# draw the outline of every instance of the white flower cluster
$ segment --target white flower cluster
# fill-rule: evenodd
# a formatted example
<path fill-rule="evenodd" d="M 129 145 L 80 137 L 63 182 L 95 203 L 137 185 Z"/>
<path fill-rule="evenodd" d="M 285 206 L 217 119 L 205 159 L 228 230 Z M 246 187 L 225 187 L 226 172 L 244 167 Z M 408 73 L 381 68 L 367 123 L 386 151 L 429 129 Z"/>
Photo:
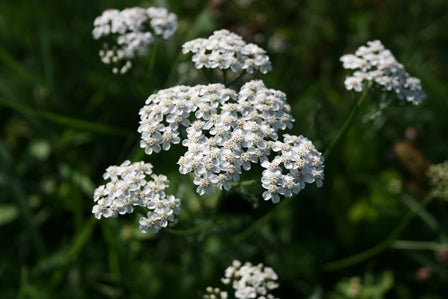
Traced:
<path fill-rule="evenodd" d="M 94 39 L 104 38 L 108 37 L 113 39 L 113 44 L 111 47 L 106 41 L 103 45 L 103 49 L 99 52 L 102 62 L 106 64 L 114 64 L 113 72 L 124 74 L 132 67 L 131 59 L 137 56 L 141 56 L 146 54 L 148 46 L 154 42 L 154 34 L 167 39 L 173 35 L 177 28 L 177 15 L 170 13 L 164 8 L 157 8 L 153 7 L 147 8 L 134 7 L 122 10 L 110 9 L 105 11 L 94 20 L 94 28 L 92 32 Z"/>
<path fill-rule="evenodd" d="M 367 42 L 367 46 L 362 46 L 358 48 L 354 54 L 343 55 L 340 59 L 345 69 L 355 70 L 352 76 L 347 77 L 345 81 L 345 85 L 348 90 L 354 90 L 359 92 L 363 90 L 364 82 L 372 81 L 389 91 L 392 90 L 396 93 L 399 99 L 405 99 L 414 104 L 419 104 L 427 96 L 423 90 L 419 79 L 411 76 L 407 73 L 403 65 L 398 62 L 393 55 L 390 50 L 386 49 L 379 40 Z"/>
<path fill-rule="evenodd" d="M 268 72 L 272 69 L 269 58 L 265 50 L 252 43 L 246 44 L 240 35 L 229 32 L 228 30 L 223 29 L 215 32 L 208 39 L 200 38 L 185 43 L 182 50 L 184 54 L 191 52 L 193 54 L 192 59 L 196 68 L 200 69 L 203 67 L 213 69 L 222 69 L 220 70 L 230 69 L 234 72 L 238 72 L 244 70 L 248 73 L 253 73 L 254 70 L 259 71 L 264 74 Z"/>
<path fill-rule="evenodd" d="M 249 170 L 252 163 L 259 163 L 268 170 L 263 173 L 262 186 L 268 190 L 263 195 L 264 199 L 277 203 L 281 195 L 289 197 L 303 189 L 306 183 L 316 182 L 319 187 L 323 179 L 323 158 L 307 138 L 287 135 L 284 142 L 279 141 L 278 131 L 292 127 L 293 118 L 290 113 L 290 107 L 286 102 L 286 97 L 283 92 L 266 88 L 262 81 L 252 80 L 243 85 L 238 93 L 221 84 L 199 85 L 193 87 L 179 86 L 159 91 L 148 98 L 145 105 L 139 112 L 141 119 L 138 131 L 142 134 L 141 145 L 147 154 L 169 149 L 171 144 L 181 143 L 181 134 L 186 135 L 181 144 L 187 148 L 186 153 L 178 159 L 179 169 L 181 174 L 193 173 L 195 177 L 193 182 L 197 187 L 196 191 L 200 195 L 211 193 L 214 187 L 230 190 L 232 181 L 238 181 L 243 170 Z M 268 162 L 268 158 L 272 151 L 279 154 L 272 162 Z M 283 168 L 289 173 L 283 175 Z"/>
<path fill-rule="evenodd" d="M 278 277 L 274 270 L 270 267 L 266 267 L 261 263 L 255 266 L 248 262 L 242 264 L 239 260 L 234 260 L 231 265 L 225 271 L 225 275 L 221 282 L 227 285 L 231 285 L 235 291 L 235 298 L 241 299 L 254 298 L 272 299 L 276 298 L 269 292 L 275 289 L 280 285 L 277 283 Z"/>
<path fill-rule="evenodd" d="M 272 200 L 272 202 L 277 203 L 280 201 L 280 195 L 286 197 L 290 197 L 294 194 L 298 194 L 301 190 L 305 188 L 305 183 L 311 183 L 316 182 L 317 187 L 321 187 L 323 184 L 324 173 L 323 166 L 324 159 L 311 142 L 305 137 L 285 134 L 283 142 L 277 141 L 272 144 L 272 151 L 280 153 L 271 162 L 265 161 L 260 165 L 265 169 L 262 174 L 262 186 L 267 190 L 263 194 L 264 200 Z M 287 173 L 283 173 L 286 169 Z"/>
<path fill-rule="evenodd" d="M 136 206 L 144 208 L 148 210 L 147 217 L 140 218 L 140 230 L 145 233 L 149 230 L 153 233 L 157 233 L 160 229 L 165 227 L 169 224 L 174 224 L 176 220 L 175 216 L 180 213 L 180 200 L 171 195 L 166 195 L 164 190 L 168 187 L 169 182 L 166 176 L 153 174 L 151 164 L 142 162 L 142 161 L 133 163 L 126 161 L 119 166 L 109 166 L 103 176 L 104 180 L 110 180 L 104 185 L 99 186 L 94 192 L 94 202 L 96 203 L 92 210 L 92 212 L 97 219 L 106 218 L 132 213 Z"/>

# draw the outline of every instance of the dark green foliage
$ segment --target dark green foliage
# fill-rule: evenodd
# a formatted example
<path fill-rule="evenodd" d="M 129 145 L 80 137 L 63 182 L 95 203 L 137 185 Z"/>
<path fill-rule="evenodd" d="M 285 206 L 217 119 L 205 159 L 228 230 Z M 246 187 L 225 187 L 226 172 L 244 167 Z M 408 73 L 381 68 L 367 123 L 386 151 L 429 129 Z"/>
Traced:
<path fill-rule="evenodd" d="M 124 76 L 113 75 L 109 67 L 101 63 L 97 53 L 101 45 L 91 35 L 93 19 L 105 9 L 137 6 L 135 1 L 1 0 L 0 5 L 0 240 L 0 298 L 200 298 L 206 286 L 221 286 L 220 278 L 233 259 L 265 264 L 277 272 L 281 284 L 275 295 L 285 298 L 446 298 L 448 271 L 448 202 L 441 199 L 428 200 L 429 188 L 424 173 L 415 173 L 415 164 L 425 167 L 448 160 L 447 128 L 448 94 L 448 2 L 444 0 L 412 1 L 324 1 L 251 1 L 251 5 L 241 6 L 238 1 L 143 1 L 140 6 L 164 6 L 178 15 L 179 29 L 173 40 L 154 44 L 146 57 L 137 60 L 133 69 Z M 182 43 L 224 27 L 267 49 L 273 65 L 272 73 L 257 76 L 269 87 L 286 92 L 296 120 L 292 133 L 306 135 L 321 152 L 325 151 L 349 114 L 359 94 L 344 90 L 344 73 L 339 56 L 354 51 L 368 40 L 380 39 L 413 76 L 420 78 L 428 97 L 421 106 L 406 105 L 393 98 L 390 105 L 372 116 L 380 104 L 380 93 L 371 93 L 360 108 L 347 133 L 332 150 L 325 163 L 325 179 L 323 188 L 309 186 L 298 195 L 277 205 L 262 201 L 259 185 L 234 187 L 231 192 L 198 197 L 189 183 L 192 178 L 179 175 L 172 151 L 145 158 L 138 149 L 138 112 L 147 97 L 156 90 L 182 83 L 190 84 L 177 74 L 178 64 L 189 59 L 180 52 Z M 105 168 L 138 157 L 154 164 L 154 172 L 168 175 L 173 193 L 182 187 L 182 211 L 177 225 L 154 236 L 142 235 L 138 230 L 137 215 L 97 221 L 91 213 L 93 189 L 101 183 Z"/>

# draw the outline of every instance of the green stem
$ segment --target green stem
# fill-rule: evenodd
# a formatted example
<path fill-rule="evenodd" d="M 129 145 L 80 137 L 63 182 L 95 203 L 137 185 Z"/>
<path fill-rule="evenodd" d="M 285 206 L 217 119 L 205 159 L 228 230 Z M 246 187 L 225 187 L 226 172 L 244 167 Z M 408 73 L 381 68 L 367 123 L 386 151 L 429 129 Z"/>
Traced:
<path fill-rule="evenodd" d="M 210 84 L 213 82 L 212 77 L 212 75 L 210 70 L 203 67 L 203 68 L 200 69 L 200 71 L 203 76 L 209 85 Z"/>
<path fill-rule="evenodd" d="M 436 242 L 425 242 L 417 241 L 399 240 L 395 240 L 391 245 L 391 247 L 395 249 L 406 250 L 428 250 L 432 251 L 441 250 L 448 250 L 448 244 L 444 244 Z"/>
<path fill-rule="evenodd" d="M 370 86 L 365 86 L 363 93 L 361 95 L 358 99 L 344 123 L 340 130 L 338 131 L 336 136 L 331 143 L 327 148 L 324 153 L 324 158 L 328 158 L 329 155 L 333 149 L 347 131 L 353 121 L 354 118 L 358 110 L 361 106 L 370 88 Z"/>
<path fill-rule="evenodd" d="M 129 156 L 129 160 L 132 162 L 136 162 L 144 160 L 144 158 L 146 155 L 146 154 L 143 148 L 140 147 L 140 138 L 135 145 L 132 151 Z"/>
<path fill-rule="evenodd" d="M 387 237 L 379 243 L 371 248 L 367 250 L 357 254 L 338 260 L 331 262 L 325 263 L 322 267 L 324 272 L 329 272 L 338 270 L 342 269 L 358 264 L 367 260 L 377 255 L 386 249 L 390 247 L 394 240 L 400 235 L 417 213 L 415 210 L 411 210 Z M 430 203 L 434 197 L 431 193 L 421 202 L 421 206 L 424 207 Z"/>
<path fill-rule="evenodd" d="M 257 180 L 253 179 L 249 180 L 243 181 L 232 182 L 232 187 L 236 188 L 241 187 L 245 187 L 255 185 L 253 184 L 257 183 Z"/>
<path fill-rule="evenodd" d="M 147 78 L 148 78 L 152 75 L 150 74 L 154 74 L 154 67 L 157 54 L 157 50 L 159 42 L 157 38 L 154 42 L 152 49 L 149 50 L 151 51 L 150 58 L 147 73 Z"/>
<path fill-rule="evenodd" d="M 232 239 L 232 244 L 237 244 L 241 242 L 249 237 L 257 231 L 267 222 L 279 211 L 284 207 L 286 207 L 291 201 L 291 199 L 284 199 L 268 212 L 256 221 L 246 229 L 237 235 Z"/>
<path fill-rule="evenodd" d="M 167 231 L 169 233 L 176 235 L 185 236 L 194 235 L 204 231 L 204 229 L 211 227 L 215 222 L 213 219 L 210 219 L 198 226 L 193 228 L 181 230 L 180 229 L 166 228 L 165 231 Z"/>
<path fill-rule="evenodd" d="M 240 74 L 231 81 L 225 86 L 230 86 L 235 82 L 241 78 L 245 75 L 245 72 L 243 71 L 241 71 Z"/>
<path fill-rule="evenodd" d="M 222 71 L 223 75 L 223 83 L 226 87 L 228 86 L 227 83 L 228 78 L 227 77 L 227 70 L 224 70 Z"/>

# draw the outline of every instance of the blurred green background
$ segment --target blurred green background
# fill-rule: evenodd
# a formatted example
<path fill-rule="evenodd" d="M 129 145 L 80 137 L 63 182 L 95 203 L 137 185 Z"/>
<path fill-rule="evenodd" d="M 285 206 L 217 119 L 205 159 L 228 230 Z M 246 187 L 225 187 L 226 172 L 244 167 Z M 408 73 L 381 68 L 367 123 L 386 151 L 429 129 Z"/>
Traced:
<path fill-rule="evenodd" d="M 447 200 L 437 199 L 422 207 L 430 191 L 425 174 L 428 165 L 448 161 L 448 84 L 448 2 L 444 0 L 408 1 L 401 0 L 293 1 L 227 0 L 203 1 L 191 0 L 181 1 L 1 0 L 0 5 L 0 241 L 0 298 L 200 298 L 207 285 L 220 286 L 220 278 L 233 259 L 264 264 L 273 268 L 280 277 L 280 287 L 274 294 L 282 298 L 446 298 L 448 293 Z M 372 93 L 355 119 L 350 129 L 326 160 L 324 187 L 309 186 L 297 196 L 277 206 L 260 200 L 258 186 L 200 198 L 187 188 L 182 193 L 183 208 L 177 226 L 153 236 L 139 234 L 136 215 L 98 221 L 91 214 L 93 188 L 103 183 L 102 175 L 106 167 L 138 155 L 138 112 L 147 97 L 157 89 L 198 82 L 188 81 L 188 56 L 179 54 L 182 43 L 225 27 L 268 50 L 274 69 L 268 74 L 259 76 L 269 88 L 279 89 L 286 93 L 296 121 L 292 133 L 306 135 L 322 153 L 330 143 L 352 108 L 358 95 L 344 89 L 345 72 L 338 59 L 341 55 L 352 52 L 369 40 L 379 39 L 390 49 L 411 75 L 420 78 L 428 97 L 421 106 L 411 106 L 395 100 L 385 109 L 381 104 L 379 93 Z M 92 39 L 93 20 L 107 8 L 163 6 L 178 15 L 179 27 L 173 40 L 157 44 L 124 76 L 117 76 L 97 57 L 101 43 Z M 178 176 L 174 157 L 170 152 L 143 158 L 155 166 L 154 171 L 170 176 L 174 193 L 191 178 Z"/>

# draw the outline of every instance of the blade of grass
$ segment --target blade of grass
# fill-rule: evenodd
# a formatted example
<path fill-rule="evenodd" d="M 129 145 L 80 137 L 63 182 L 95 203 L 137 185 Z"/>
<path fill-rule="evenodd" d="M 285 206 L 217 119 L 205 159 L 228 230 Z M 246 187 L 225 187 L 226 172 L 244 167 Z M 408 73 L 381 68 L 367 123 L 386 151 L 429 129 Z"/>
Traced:
<path fill-rule="evenodd" d="M 93 230 L 97 223 L 96 219 L 91 216 L 87 223 L 86 221 L 84 226 L 73 239 L 72 244 L 70 248 L 65 256 L 65 260 L 62 262 L 62 266 L 54 273 L 50 282 L 50 287 L 53 288 L 57 287 L 65 276 L 67 271 L 70 266 L 78 257 L 85 246 L 89 240 L 92 234 Z"/>
<path fill-rule="evenodd" d="M 52 56 L 50 35 L 48 27 L 48 19 L 49 19 L 46 15 L 42 14 L 40 17 L 39 40 L 41 51 L 42 58 L 43 72 L 44 81 L 46 86 L 50 91 L 54 91 L 55 86 L 53 55 Z M 42 12 L 46 11 L 45 7 Z"/>
<path fill-rule="evenodd" d="M 415 217 L 417 212 L 414 210 L 410 210 L 401 221 L 395 228 L 387 237 L 377 244 L 369 249 L 362 252 L 342 259 L 327 263 L 323 264 L 322 268 L 324 272 L 328 272 L 335 271 L 349 267 L 360 263 L 372 258 L 391 246 L 391 245 L 395 240 L 403 231 L 407 226 L 411 220 Z M 434 198 L 433 194 L 430 194 L 422 201 L 421 206 L 424 207 L 430 203 Z"/>
<path fill-rule="evenodd" d="M 101 134 L 120 136 L 124 136 L 127 137 L 135 132 L 117 127 L 92 122 L 75 118 L 66 116 L 59 114 L 41 110 L 32 108 L 22 104 L 1 98 L 0 99 L 0 105 L 4 106 L 24 114 L 44 119 L 51 122 L 69 127 L 80 130 Z"/>
<path fill-rule="evenodd" d="M 110 223 L 104 223 L 101 226 L 104 239 L 107 243 L 108 255 L 108 259 L 109 269 L 112 276 L 114 280 L 118 283 L 122 282 L 120 263 L 120 258 L 118 246 L 119 239 L 116 236 L 117 232 L 111 228 Z"/>
<path fill-rule="evenodd" d="M 410 196 L 406 195 L 401 196 L 401 201 L 412 211 L 424 221 L 432 230 L 436 231 L 440 229 L 440 226 L 435 218 L 427 211 L 422 206 L 419 202 Z"/>
<path fill-rule="evenodd" d="M 12 56 L 6 51 L 0 47 L 0 64 L 7 69 L 8 69 L 14 73 L 19 78 L 15 78 L 18 80 L 22 80 L 26 82 L 40 82 L 40 79 L 37 77 L 32 75 L 32 72 L 31 72 L 24 67 L 23 67 L 21 63 Z"/>
<path fill-rule="evenodd" d="M 54 81 L 54 76 L 53 63 L 50 45 L 48 34 L 45 30 L 41 32 L 40 40 L 42 55 L 45 83 L 46 87 L 51 91 L 53 91 L 55 86 Z"/>

